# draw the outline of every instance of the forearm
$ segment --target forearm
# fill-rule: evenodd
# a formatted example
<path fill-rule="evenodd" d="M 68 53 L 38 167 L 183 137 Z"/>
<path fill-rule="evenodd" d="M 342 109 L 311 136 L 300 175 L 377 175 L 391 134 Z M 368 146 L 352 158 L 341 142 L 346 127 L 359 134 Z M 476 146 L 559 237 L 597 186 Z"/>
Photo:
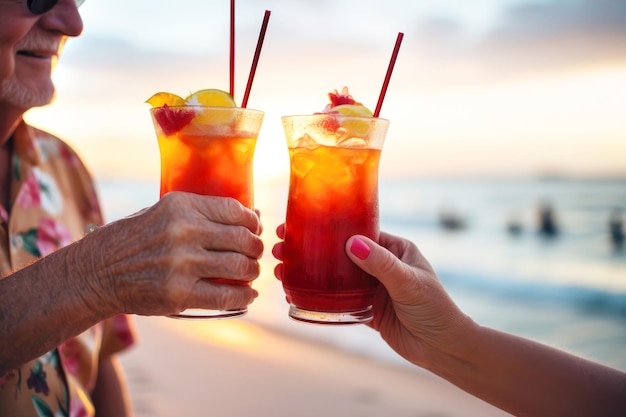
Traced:
<path fill-rule="evenodd" d="M 626 374 L 529 340 L 488 328 L 476 326 L 446 352 L 442 352 L 434 362 L 431 370 L 466 391 L 498 407 L 518 416 L 589 416 L 593 415 L 612 416 L 623 416 L 626 411 Z"/>
<path fill-rule="evenodd" d="M 96 292 L 92 283 L 97 279 L 89 265 L 88 242 L 78 242 L 55 252 L 44 258 L 0 280 L 0 340 L 2 344 L 0 351 L 0 375 L 52 349 L 71 337 L 77 335 L 98 322 L 116 313 L 103 302 L 105 298 Z"/>
<path fill-rule="evenodd" d="M 96 411 L 96 415 L 100 417 L 130 417 L 132 414 L 126 381 L 119 360 L 115 357 L 111 357 L 100 360 L 99 365 L 98 378 L 92 396 L 92 400 Z"/>

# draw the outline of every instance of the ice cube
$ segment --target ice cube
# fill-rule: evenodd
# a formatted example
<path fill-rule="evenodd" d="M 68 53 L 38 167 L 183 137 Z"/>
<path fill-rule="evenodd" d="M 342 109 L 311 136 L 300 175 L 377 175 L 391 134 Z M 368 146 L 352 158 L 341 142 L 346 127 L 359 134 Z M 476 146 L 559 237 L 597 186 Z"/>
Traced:
<path fill-rule="evenodd" d="M 350 148 L 367 148 L 368 143 L 366 139 L 358 137 L 349 137 L 347 136 L 343 138 L 340 138 L 337 143 L 338 146 Z"/>
<path fill-rule="evenodd" d="M 291 169 L 295 175 L 301 178 L 305 177 L 314 166 L 315 164 L 315 159 L 312 158 L 310 153 L 300 150 L 293 150 L 291 156 Z"/>
<path fill-rule="evenodd" d="M 319 146 L 318 142 L 311 136 L 307 133 L 306 132 L 303 136 L 298 139 L 294 140 L 294 144 L 293 147 L 296 148 L 305 148 L 310 150 L 315 149 Z"/>

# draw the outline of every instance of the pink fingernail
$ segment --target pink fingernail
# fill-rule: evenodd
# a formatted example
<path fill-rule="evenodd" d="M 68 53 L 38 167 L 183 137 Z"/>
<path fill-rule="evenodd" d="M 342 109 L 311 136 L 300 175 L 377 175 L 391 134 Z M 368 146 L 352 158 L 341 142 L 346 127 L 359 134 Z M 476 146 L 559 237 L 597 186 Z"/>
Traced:
<path fill-rule="evenodd" d="M 367 244 L 358 238 L 354 238 L 350 247 L 350 252 L 360 259 L 364 260 L 368 257 L 370 253 L 370 249 Z"/>

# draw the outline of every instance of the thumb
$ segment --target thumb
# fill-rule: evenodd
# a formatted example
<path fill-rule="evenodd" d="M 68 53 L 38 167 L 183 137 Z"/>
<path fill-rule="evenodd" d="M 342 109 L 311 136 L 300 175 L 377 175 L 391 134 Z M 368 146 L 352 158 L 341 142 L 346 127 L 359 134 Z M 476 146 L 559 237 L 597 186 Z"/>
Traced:
<path fill-rule="evenodd" d="M 346 243 L 346 251 L 349 258 L 358 266 L 366 272 L 375 277 L 383 284 L 392 298 L 401 297 L 408 285 L 411 285 L 414 277 L 410 267 L 399 259 L 391 252 L 365 236 L 357 235 L 350 237 Z"/>

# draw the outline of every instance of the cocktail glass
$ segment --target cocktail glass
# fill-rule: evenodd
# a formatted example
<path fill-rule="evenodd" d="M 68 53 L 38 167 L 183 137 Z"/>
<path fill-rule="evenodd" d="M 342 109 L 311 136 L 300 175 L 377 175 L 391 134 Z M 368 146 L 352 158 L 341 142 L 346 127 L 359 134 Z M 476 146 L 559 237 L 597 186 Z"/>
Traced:
<path fill-rule="evenodd" d="M 160 197 L 171 191 L 182 191 L 205 195 L 229 197 L 235 198 L 248 208 L 253 208 L 253 159 L 256 143 L 264 115 L 262 111 L 243 108 L 196 106 L 189 105 L 169 107 L 164 115 L 162 106 L 150 110 L 158 140 L 161 162 Z M 237 317 L 246 314 L 247 308 L 237 310 L 220 310 L 188 309 L 170 317 L 196 319 L 213 319 Z M 207 278 L 223 284 L 238 285 L 249 285 L 241 281 L 218 278 Z"/>
<path fill-rule="evenodd" d="M 389 121 L 379 118 L 346 116 L 335 114 L 288 116 L 282 118 L 290 159 L 290 179 L 285 228 L 282 284 L 290 305 L 289 316 L 298 321 L 322 324 L 350 324 L 363 323 L 372 319 L 372 300 L 379 284 L 377 280 L 357 267 L 345 254 L 345 244 L 350 235 L 361 234 L 377 241 L 379 236 L 378 175 L 379 160 Z"/>

